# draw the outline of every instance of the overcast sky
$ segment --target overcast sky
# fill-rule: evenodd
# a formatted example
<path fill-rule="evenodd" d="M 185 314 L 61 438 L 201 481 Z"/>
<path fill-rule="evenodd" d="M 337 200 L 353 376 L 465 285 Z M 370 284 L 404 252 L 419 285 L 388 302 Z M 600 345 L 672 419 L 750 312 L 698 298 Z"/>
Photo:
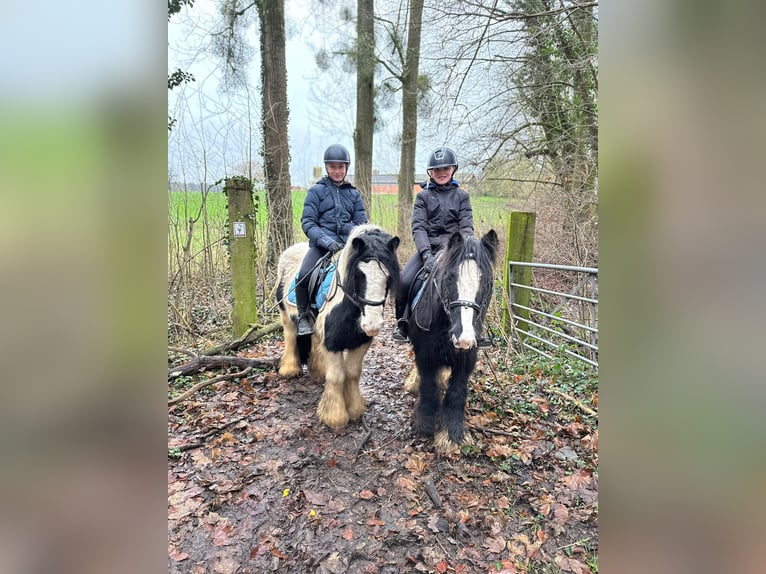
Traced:
<path fill-rule="evenodd" d="M 318 73 L 315 62 L 315 53 L 322 40 L 315 22 L 305 20 L 308 9 L 306 0 L 287 0 L 286 5 L 287 37 L 288 101 L 290 110 L 289 129 L 291 156 L 291 178 L 293 185 L 305 186 L 313 182 L 312 168 L 320 165 L 324 149 L 334 143 L 342 143 L 353 154 L 353 125 L 355 110 L 355 75 L 350 73 L 340 82 Z M 187 22 L 212 22 L 215 14 L 215 2 L 211 0 L 197 0 L 192 9 L 172 18 L 168 26 L 168 72 L 180 67 L 192 73 L 197 80 L 190 88 L 169 91 L 169 114 L 175 115 L 173 102 L 182 95 L 201 90 L 211 100 L 227 99 L 218 92 L 217 68 L 219 64 L 196 48 L 205 40 L 204 25 L 200 31 L 194 32 Z M 376 134 L 374 168 L 383 172 L 396 172 L 398 168 L 398 151 L 386 144 L 387 134 Z M 260 97 L 257 92 L 260 77 L 256 27 L 252 27 L 251 42 L 255 51 L 250 67 L 249 80 L 256 106 L 260 107 Z M 183 143 L 177 133 L 169 141 L 169 167 L 181 160 Z M 191 113 L 197 117 L 206 117 L 206 123 L 214 123 L 209 111 L 203 111 L 197 97 L 190 107 Z M 227 145 L 244 149 L 240 139 L 229 137 Z M 212 169 L 217 173 L 207 181 L 214 181 L 224 175 L 218 172 L 224 168 L 220 165 Z M 217 150 L 208 148 L 208 162 L 214 163 Z M 212 148 L 222 145 L 221 141 L 210 138 L 207 145 Z M 319 121 L 318 114 L 331 117 L 333 121 Z M 191 64 L 189 59 L 193 53 L 199 54 Z M 184 53 L 178 49 L 184 46 L 191 47 Z M 256 126 L 256 137 L 260 142 L 259 129 Z M 328 105 L 317 100 L 320 96 Z M 173 168 L 179 175 L 181 170 Z"/>

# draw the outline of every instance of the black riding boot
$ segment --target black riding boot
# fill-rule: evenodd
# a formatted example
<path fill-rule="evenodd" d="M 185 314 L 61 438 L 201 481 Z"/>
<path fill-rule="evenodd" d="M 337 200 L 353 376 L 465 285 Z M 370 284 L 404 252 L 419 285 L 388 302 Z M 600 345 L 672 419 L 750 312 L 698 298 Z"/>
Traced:
<path fill-rule="evenodd" d="M 301 280 L 296 285 L 296 305 L 299 313 L 297 329 L 297 336 L 309 335 L 313 333 L 313 317 L 308 310 L 309 302 L 308 288 L 305 284 L 306 282 Z"/>
<path fill-rule="evenodd" d="M 400 344 L 404 344 L 409 343 L 408 332 L 408 321 L 402 318 L 397 320 L 397 324 L 392 337 L 393 341 Z"/>

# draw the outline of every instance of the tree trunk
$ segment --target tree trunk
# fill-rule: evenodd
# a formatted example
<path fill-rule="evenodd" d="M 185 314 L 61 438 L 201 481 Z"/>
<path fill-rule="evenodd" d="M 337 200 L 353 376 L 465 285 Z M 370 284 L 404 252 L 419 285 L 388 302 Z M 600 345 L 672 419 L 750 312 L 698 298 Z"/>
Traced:
<path fill-rule="evenodd" d="M 360 192 L 369 218 L 371 218 L 372 159 L 373 149 L 374 117 L 374 79 L 375 67 L 374 6 L 374 0 L 357 0 L 357 93 L 356 126 L 354 133 L 355 159 L 355 186 Z"/>
<path fill-rule="evenodd" d="M 413 187 L 414 183 L 417 125 L 418 70 L 419 63 L 423 4 L 423 0 L 411 0 L 405 68 L 403 77 L 402 106 L 403 123 L 402 128 L 402 141 L 399 176 L 398 181 L 398 218 L 397 233 L 402 240 L 408 243 L 412 242 L 411 225 L 411 214 L 413 202 Z"/>
<path fill-rule="evenodd" d="M 290 159 L 288 141 L 288 121 L 284 0 L 258 3 L 261 24 L 262 88 L 262 108 L 263 152 L 267 195 L 268 221 L 268 241 L 267 256 L 269 265 L 275 264 L 279 255 L 293 240 L 293 217 L 289 165 Z"/>

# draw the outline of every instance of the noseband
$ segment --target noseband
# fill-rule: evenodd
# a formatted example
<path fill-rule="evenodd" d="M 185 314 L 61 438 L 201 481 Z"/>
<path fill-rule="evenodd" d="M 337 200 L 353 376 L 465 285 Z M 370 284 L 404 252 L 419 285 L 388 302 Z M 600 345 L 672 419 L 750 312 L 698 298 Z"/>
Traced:
<path fill-rule="evenodd" d="M 341 281 L 339 274 L 337 280 L 337 285 L 348 299 L 363 313 L 364 311 L 363 306 L 383 306 L 388 296 L 388 287 L 386 287 L 384 298 L 379 301 L 371 301 L 362 296 L 357 293 L 355 288 L 353 293 L 348 292 Z M 379 259 L 375 258 L 360 259 L 360 263 L 375 261 L 388 278 L 388 274 L 385 271 L 384 267 Z"/>
<path fill-rule="evenodd" d="M 443 295 L 442 291 L 434 278 L 434 282 L 445 312 L 448 317 L 450 317 L 450 311 L 455 308 L 470 308 L 481 314 L 484 310 L 486 306 L 485 304 L 479 304 L 474 301 L 459 299 L 452 301 L 446 300 Z M 474 253 L 469 253 L 465 260 L 471 259 L 476 260 Z"/>

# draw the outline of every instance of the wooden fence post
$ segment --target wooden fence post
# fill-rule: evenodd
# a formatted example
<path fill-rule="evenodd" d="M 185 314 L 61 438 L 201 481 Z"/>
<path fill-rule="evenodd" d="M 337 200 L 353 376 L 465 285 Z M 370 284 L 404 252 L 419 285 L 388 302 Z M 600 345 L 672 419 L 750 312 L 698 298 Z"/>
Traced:
<path fill-rule="evenodd" d="M 232 325 L 234 338 L 244 334 L 252 323 L 257 323 L 258 319 L 255 278 L 255 246 L 254 233 L 255 211 L 251 183 L 248 178 L 226 178 L 224 188 L 228 199 L 230 264 L 233 302 Z"/>
<path fill-rule="evenodd" d="M 503 300 L 502 328 L 505 333 L 509 333 L 511 326 L 511 316 L 515 319 L 516 326 L 521 322 L 525 323 L 522 327 L 525 331 L 528 330 L 529 312 L 523 309 L 511 310 L 511 304 L 517 303 L 528 307 L 531 293 L 528 289 L 513 287 L 511 283 L 531 286 L 532 267 L 517 267 L 513 270 L 510 269 L 509 261 L 531 262 L 533 258 L 533 251 L 536 214 L 532 212 L 512 212 L 509 216 L 507 222 L 507 231 L 506 258 L 504 262 L 504 292 L 509 298 Z M 524 338 L 522 333 L 517 333 L 520 339 Z"/>

